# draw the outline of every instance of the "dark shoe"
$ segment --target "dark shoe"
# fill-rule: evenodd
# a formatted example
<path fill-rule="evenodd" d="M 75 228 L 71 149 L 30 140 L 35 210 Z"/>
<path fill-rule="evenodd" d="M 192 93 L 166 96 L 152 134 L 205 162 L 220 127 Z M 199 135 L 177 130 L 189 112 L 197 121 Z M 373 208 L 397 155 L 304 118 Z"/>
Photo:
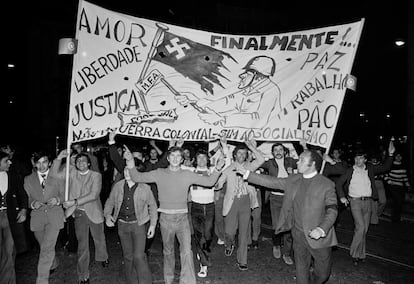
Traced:
<path fill-rule="evenodd" d="M 360 258 L 358 259 L 360 263 L 365 263 L 365 258 Z"/>
<path fill-rule="evenodd" d="M 79 281 L 79 284 L 89 284 L 89 279 L 87 279 Z"/>
<path fill-rule="evenodd" d="M 106 260 L 100 263 L 103 265 L 101 266 L 105 268 L 109 266 L 109 260 L 108 259 Z"/>
<path fill-rule="evenodd" d="M 359 259 L 357 258 L 353 258 L 353 264 L 354 266 L 358 266 L 359 262 Z"/>
<path fill-rule="evenodd" d="M 233 252 L 234 248 L 234 245 L 229 246 L 231 247 L 226 247 L 225 250 L 225 256 L 231 256 Z"/>
<path fill-rule="evenodd" d="M 244 271 L 248 270 L 247 264 L 241 264 L 238 262 L 236 263 L 239 269 L 239 270 Z"/>
<path fill-rule="evenodd" d="M 252 245 L 251 245 L 254 249 L 258 249 L 259 243 L 258 245 L 258 240 L 252 240 Z"/>

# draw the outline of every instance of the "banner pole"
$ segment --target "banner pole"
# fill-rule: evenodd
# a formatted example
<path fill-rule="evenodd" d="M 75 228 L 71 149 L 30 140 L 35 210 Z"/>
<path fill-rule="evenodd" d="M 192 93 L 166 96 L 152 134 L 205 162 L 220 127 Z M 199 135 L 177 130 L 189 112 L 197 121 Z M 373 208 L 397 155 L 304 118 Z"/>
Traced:
<path fill-rule="evenodd" d="M 164 36 L 164 32 L 168 30 L 168 27 L 162 24 L 158 23 L 155 24 L 158 28 L 155 35 L 151 45 L 150 51 L 148 52 L 147 57 L 138 79 L 136 85 L 144 78 L 148 70 L 150 63 L 151 62 L 154 55 L 155 55 L 156 49 L 160 44 L 160 39 L 161 41 L 163 34 Z M 148 113 L 149 111 L 145 98 L 141 90 L 138 87 L 139 93 L 138 91 L 139 95 L 144 107 L 144 110 Z"/>
<path fill-rule="evenodd" d="M 72 87 L 72 81 L 71 83 L 69 96 L 69 100 L 68 123 L 68 127 L 67 136 L 66 147 L 68 154 L 67 159 L 66 157 L 65 180 L 65 200 L 66 202 L 69 198 L 69 187 L 70 153 L 70 148 L 72 140 L 71 117 L 71 108 L 70 110 L 72 95 L 71 97 Z M 78 22 L 80 19 L 81 9 L 83 2 L 83 0 L 79 0 L 78 5 L 78 10 L 75 28 L 75 38 L 77 41 L 79 32 L 78 26 Z M 72 73 L 71 82 L 74 77 L 75 77 L 74 73 L 76 72 L 77 63 L 76 58 L 74 53 L 73 58 L 72 69 Z M 78 47 L 79 49 L 79 41 L 78 43 Z M 78 49 L 75 51 L 77 52 Z"/>
<path fill-rule="evenodd" d="M 358 44 L 354 49 L 352 54 L 351 61 L 349 65 L 349 70 L 347 70 L 347 74 L 350 74 L 355 58 L 356 51 L 359 44 L 360 39 L 363 27 L 365 22 L 365 18 L 362 18 L 360 22 L 360 27 L 357 36 L 356 41 Z M 339 118 L 339 117 L 341 113 L 339 113 L 337 118 L 333 126 L 335 130 L 334 134 L 327 147 L 325 153 L 328 154 L 331 149 L 333 139 L 336 132 L 337 122 L 338 124 Z M 322 165 L 320 172 L 322 174 L 326 164 L 326 162 L 324 159 Z M 341 101 L 341 108 L 342 110 L 343 101 L 345 97 L 345 93 Z M 346 94 L 346 89 L 345 92 Z"/>

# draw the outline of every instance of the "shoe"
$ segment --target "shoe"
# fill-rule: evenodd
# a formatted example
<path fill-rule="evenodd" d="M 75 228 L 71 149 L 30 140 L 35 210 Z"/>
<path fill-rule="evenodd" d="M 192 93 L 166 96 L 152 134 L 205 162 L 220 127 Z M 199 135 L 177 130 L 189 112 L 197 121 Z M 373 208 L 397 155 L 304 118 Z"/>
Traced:
<path fill-rule="evenodd" d="M 200 270 L 197 275 L 199 276 L 197 277 L 204 278 L 207 276 L 208 268 L 207 266 L 200 265 Z"/>
<path fill-rule="evenodd" d="M 358 258 L 358 261 L 361 263 L 365 263 L 365 258 Z"/>
<path fill-rule="evenodd" d="M 229 247 L 226 247 L 225 250 L 225 255 L 227 256 L 231 256 L 232 254 L 234 249 L 234 245 L 233 244 Z"/>
<path fill-rule="evenodd" d="M 247 264 L 241 264 L 238 262 L 237 261 L 237 265 L 239 269 L 239 270 L 244 271 L 248 270 Z"/>
<path fill-rule="evenodd" d="M 218 237 L 217 244 L 219 245 L 223 245 L 226 243 L 224 241 L 219 238 Z"/>
<path fill-rule="evenodd" d="M 353 264 L 354 266 L 358 266 L 359 262 L 359 259 L 357 258 L 353 258 Z"/>
<path fill-rule="evenodd" d="M 254 248 L 252 249 L 258 249 L 259 243 L 258 245 L 258 240 L 252 240 L 252 244 L 250 245 Z"/>
<path fill-rule="evenodd" d="M 101 266 L 105 268 L 109 266 L 109 260 L 108 259 L 106 260 L 100 263 L 103 265 Z"/>
<path fill-rule="evenodd" d="M 289 265 L 293 265 L 293 261 L 291 257 L 288 255 L 283 255 L 283 259 L 286 264 Z"/>
<path fill-rule="evenodd" d="M 279 259 L 281 256 L 281 251 L 280 246 L 273 246 L 273 254 L 274 258 Z"/>
<path fill-rule="evenodd" d="M 79 284 L 89 284 L 89 279 L 87 279 L 79 281 Z"/>

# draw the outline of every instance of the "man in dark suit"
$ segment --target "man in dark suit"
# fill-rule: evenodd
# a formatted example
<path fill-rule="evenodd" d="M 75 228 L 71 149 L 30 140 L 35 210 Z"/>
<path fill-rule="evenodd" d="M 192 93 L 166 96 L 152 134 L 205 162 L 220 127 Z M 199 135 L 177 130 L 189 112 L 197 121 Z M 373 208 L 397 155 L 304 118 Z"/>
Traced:
<path fill-rule="evenodd" d="M 0 271 L 1 283 L 12 284 L 16 283 L 16 278 L 14 266 L 15 256 L 15 248 L 11 228 L 13 224 L 24 222 L 26 220 L 27 204 L 27 196 L 24 191 L 21 181 L 15 176 L 8 173 L 11 163 L 8 154 L 0 151 Z"/>
<path fill-rule="evenodd" d="M 64 182 L 49 175 L 49 169 L 51 162 L 48 154 L 40 152 L 33 154 L 33 162 L 37 170 L 24 178 L 24 187 L 29 199 L 29 203 L 31 210 L 30 228 L 34 233 L 35 237 L 39 244 L 40 250 L 38 265 L 37 270 L 38 270 L 36 283 L 48 283 L 49 275 L 50 271 L 54 271 L 58 265 L 55 256 L 55 246 L 60 229 L 64 227 L 64 213 L 60 203 L 64 201 Z"/>
<path fill-rule="evenodd" d="M 284 178 L 293 173 L 293 169 L 296 169 L 297 160 L 287 156 L 288 150 L 280 143 L 276 143 L 272 145 L 272 154 L 274 158 L 268 160 L 261 166 L 265 171 L 268 174 L 273 177 Z M 278 259 L 283 255 L 283 259 L 286 264 L 290 265 L 294 264 L 291 258 L 292 250 L 292 238 L 290 232 L 284 232 L 272 235 L 273 245 L 273 256 Z M 284 191 L 280 189 L 275 189 L 270 192 L 266 190 L 265 199 L 269 198 L 273 230 L 276 230 L 277 224 L 280 214 L 283 202 Z M 282 244 L 282 238 L 283 240 L 283 247 Z"/>
<path fill-rule="evenodd" d="M 278 178 L 270 176 L 251 173 L 240 166 L 237 171 L 252 183 L 271 188 L 280 189 L 284 190 L 285 194 L 281 212 L 275 233 L 292 230 L 293 246 L 296 269 L 296 275 L 297 283 L 309 283 L 311 259 L 314 258 L 313 283 L 323 283 L 327 281 L 330 275 L 331 269 L 331 247 L 337 244 L 336 236 L 333 225 L 337 216 L 337 200 L 334 183 L 327 178 L 317 173 L 319 172 L 322 162 L 322 158 L 316 151 L 310 150 L 306 150 L 300 156 L 297 166 L 299 174 L 293 174 L 286 178 Z"/>

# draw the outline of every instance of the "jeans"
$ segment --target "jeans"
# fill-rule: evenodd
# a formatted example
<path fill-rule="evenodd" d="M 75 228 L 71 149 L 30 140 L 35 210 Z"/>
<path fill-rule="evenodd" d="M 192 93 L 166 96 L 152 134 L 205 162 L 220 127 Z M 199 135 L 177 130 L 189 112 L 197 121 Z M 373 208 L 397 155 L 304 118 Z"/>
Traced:
<path fill-rule="evenodd" d="M 286 256 L 290 256 L 292 253 L 292 236 L 290 231 L 286 231 L 288 232 L 282 232 L 278 234 L 273 234 L 272 238 L 273 242 L 273 246 L 281 246 L 282 254 Z M 272 226 L 275 231 L 280 214 L 283 202 L 283 200 L 284 196 L 280 195 L 270 194 L 270 205 L 272 220 Z M 283 247 L 282 244 L 282 238 L 283 240 Z"/>
<path fill-rule="evenodd" d="M 118 232 L 122 247 L 125 266 L 126 283 L 131 284 L 139 283 L 142 284 L 152 283 L 152 276 L 145 251 L 146 237 L 146 228 L 145 224 L 139 226 L 138 223 L 125 223 L 119 220 L 118 225 Z"/>
<path fill-rule="evenodd" d="M 75 210 L 75 231 L 78 242 L 78 252 L 77 250 L 78 260 L 77 269 L 78 275 L 78 279 L 81 280 L 89 279 L 89 264 L 90 260 L 89 243 L 89 232 L 90 230 L 95 246 L 95 261 L 104 261 L 108 259 L 108 255 L 106 245 L 103 222 L 98 224 L 91 222 L 85 212 L 81 210 Z"/>
<path fill-rule="evenodd" d="M 224 226 L 223 207 L 224 195 L 220 193 L 218 200 L 216 200 L 215 205 L 215 216 L 214 227 L 215 233 L 216 235 L 219 239 L 224 241 L 225 237 L 224 230 Z"/>
<path fill-rule="evenodd" d="M 392 210 L 392 214 L 391 216 L 392 222 L 397 223 L 401 221 L 401 215 L 403 206 L 405 199 L 405 188 L 401 186 L 395 185 L 390 185 L 389 187 L 392 200 L 392 206 L 393 206 Z"/>
<path fill-rule="evenodd" d="M 40 251 L 37 270 L 38 270 L 37 281 L 36 279 L 36 284 L 45 284 L 49 283 L 49 273 L 51 269 L 54 262 L 56 262 L 55 257 L 55 248 L 57 239 L 60 229 L 55 227 L 48 223 L 44 226 L 43 230 L 34 232 L 35 237 L 38 242 L 40 247 Z"/>
<path fill-rule="evenodd" d="M 379 222 L 379 218 L 382 214 L 385 208 L 386 203 L 387 201 L 386 197 L 384 184 L 382 180 L 377 180 L 376 178 L 375 183 L 378 193 L 378 201 L 376 201 L 372 200 L 372 204 L 371 205 L 372 209 L 371 220 L 370 219 L 371 224 L 378 224 Z"/>
<path fill-rule="evenodd" d="M 251 221 L 248 232 L 249 232 L 248 239 L 248 244 L 252 244 L 252 240 L 257 242 L 261 231 L 261 220 L 262 204 L 261 191 L 257 191 L 257 198 L 259 206 L 260 207 L 255 208 L 251 210 Z"/>
<path fill-rule="evenodd" d="M 164 280 L 166 284 L 170 284 L 173 283 L 175 266 L 175 253 L 174 248 L 175 240 L 175 236 L 177 237 L 179 244 L 180 251 L 181 269 L 179 284 L 195 284 L 196 282 L 193 258 L 191 247 L 191 234 L 189 221 L 187 213 L 170 214 L 162 213 L 160 215 L 160 225 L 163 243 L 164 265 Z"/>
<path fill-rule="evenodd" d="M 311 248 L 307 240 L 306 241 L 305 233 L 296 229 L 292 229 L 293 240 L 293 246 L 296 270 L 296 283 L 302 284 L 313 283 L 325 283 L 329 278 L 331 271 L 332 264 L 331 255 L 331 247 L 316 249 Z M 314 266 L 312 281 L 310 281 L 310 271 L 311 261 L 312 257 L 314 260 L 313 266 Z"/>
<path fill-rule="evenodd" d="M 364 259 L 366 256 L 366 235 L 369 227 L 371 216 L 371 199 L 365 200 L 355 200 L 351 198 L 350 201 L 351 211 L 354 221 L 354 226 L 355 226 L 353 238 L 350 248 L 350 255 L 354 258 L 359 258 Z"/>
<path fill-rule="evenodd" d="M 211 243 L 212 237 L 212 231 L 215 212 L 215 208 L 214 203 L 205 204 L 201 204 L 193 202 L 191 204 L 191 216 L 193 227 L 194 232 L 193 237 L 194 248 L 196 253 L 200 256 L 200 261 L 203 266 L 207 266 L 209 264 L 207 252 L 202 249 L 204 243 Z"/>
<path fill-rule="evenodd" d="M 225 218 L 225 248 L 229 247 L 234 244 L 234 241 L 237 230 L 239 231 L 238 236 L 237 261 L 243 265 L 247 265 L 247 253 L 248 239 L 250 218 L 251 214 L 250 201 L 249 195 L 244 195 L 239 198 L 235 197 L 231 208 L 229 212 Z"/>
<path fill-rule="evenodd" d="M 14 264 L 15 260 L 15 250 L 14 243 L 10 228 L 7 214 L 7 210 L 2 210 L 0 213 L 0 275 L 1 279 L 0 283 L 5 284 L 16 284 L 16 277 Z"/>

